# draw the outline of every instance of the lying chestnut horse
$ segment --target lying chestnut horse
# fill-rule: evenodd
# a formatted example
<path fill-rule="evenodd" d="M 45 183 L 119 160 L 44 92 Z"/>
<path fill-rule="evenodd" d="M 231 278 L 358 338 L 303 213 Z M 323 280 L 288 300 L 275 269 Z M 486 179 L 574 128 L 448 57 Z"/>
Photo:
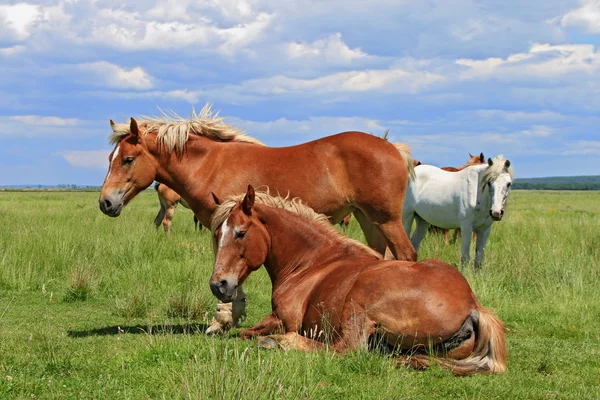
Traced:
<path fill-rule="evenodd" d="M 183 198 L 176 192 L 172 189 L 165 185 L 157 182 L 155 186 L 159 200 L 160 206 L 159 212 L 155 218 L 154 223 L 157 231 L 162 223 L 165 233 L 169 234 L 172 221 L 176 207 L 179 204 L 188 209 L 190 208 Z M 194 219 L 195 229 L 198 230 L 198 219 L 194 214 Z M 201 224 L 199 229 L 202 229 Z"/>
<path fill-rule="evenodd" d="M 368 346 L 370 336 L 377 334 L 390 348 L 412 352 L 412 356 L 401 356 L 401 361 L 415 367 L 427 367 L 432 359 L 458 376 L 476 373 L 500 373 L 505 371 L 507 354 L 503 324 L 493 313 L 480 305 L 466 280 L 457 269 L 439 260 L 424 260 L 419 262 L 385 261 L 373 250 L 337 232 L 327 221 L 326 217 L 301 204 L 297 199 L 292 201 L 255 191 L 250 185 L 245 195 L 225 201 L 217 208 L 212 221 L 216 258 L 210 283 L 213 294 L 223 302 L 231 302 L 237 289 L 252 272 L 264 265 L 272 281 L 272 313 L 252 328 L 241 332 L 241 337 L 272 335 L 258 341 L 264 345 L 307 351 L 323 348 L 327 343 L 330 349 L 342 352 Z M 423 353 L 433 351 L 433 357 Z"/>
<path fill-rule="evenodd" d="M 197 115 L 194 111 L 189 119 L 174 115 L 157 118 L 131 119 L 125 124 L 111 123 L 113 134 L 109 137 L 115 147 L 109 158 L 109 167 L 99 198 L 99 206 L 102 212 L 116 218 L 128 203 L 155 180 L 165 184 L 180 194 L 203 225 L 208 227 L 216 206 L 212 200 L 211 191 L 222 197 L 243 193 L 248 183 L 258 186 L 267 186 L 279 193 L 301 198 L 306 204 L 329 217 L 333 224 L 352 212 L 360 225 L 370 246 L 383 254 L 387 245 L 396 259 L 416 260 L 416 253 L 402 225 L 402 209 L 409 176 L 414 170 L 409 152 L 381 138 L 361 132 L 345 132 L 294 146 L 275 148 L 267 146 L 225 122 L 223 118 L 213 114 L 208 105 Z M 236 324 L 244 313 L 231 315 L 225 306 L 219 305 L 216 323 L 211 326 L 209 332 L 218 332 Z M 243 290 L 238 290 L 239 307 L 234 303 L 233 309 L 245 310 Z"/>

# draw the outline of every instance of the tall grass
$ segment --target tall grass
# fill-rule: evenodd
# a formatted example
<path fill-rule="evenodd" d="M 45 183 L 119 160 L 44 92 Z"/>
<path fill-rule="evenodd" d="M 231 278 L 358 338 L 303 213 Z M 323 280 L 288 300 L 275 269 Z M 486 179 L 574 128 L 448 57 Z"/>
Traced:
<path fill-rule="evenodd" d="M 239 329 L 223 337 L 207 337 L 202 333 L 216 306 L 208 287 L 213 258 L 209 231 L 195 232 L 190 211 L 181 209 L 176 213 L 170 237 L 154 230 L 152 222 L 159 206 L 154 193 L 142 193 L 117 219 L 105 217 L 97 208 L 97 193 L 71 192 L 49 193 L 0 193 L 0 373 L 0 398 L 86 398 L 383 398 L 600 398 L 600 289 L 600 192 L 512 192 L 505 220 L 493 226 L 482 271 L 463 270 L 482 304 L 496 310 L 507 326 L 509 349 L 509 372 L 500 376 L 478 376 L 460 380 L 436 368 L 421 373 L 395 366 L 395 361 L 380 354 L 360 352 L 340 356 L 326 351 L 310 354 L 260 350 L 254 341 L 243 341 L 234 336 Z M 243 327 L 251 326 L 270 312 L 270 281 L 263 269 L 251 276 L 245 288 L 248 295 L 248 317 Z M 420 258 L 437 258 L 459 266 L 460 242 L 446 247 L 441 236 L 428 236 L 421 247 Z M 355 220 L 346 234 L 364 240 Z"/>

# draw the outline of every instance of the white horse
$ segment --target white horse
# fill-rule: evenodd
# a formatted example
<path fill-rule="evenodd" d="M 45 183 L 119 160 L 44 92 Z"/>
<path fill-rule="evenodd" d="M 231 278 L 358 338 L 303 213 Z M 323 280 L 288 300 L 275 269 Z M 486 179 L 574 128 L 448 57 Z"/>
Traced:
<path fill-rule="evenodd" d="M 461 261 L 463 265 L 468 264 L 472 233 L 477 232 L 475 263 L 475 268 L 481 268 L 484 252 L 484 248 L 491 230 L 492 222 L 501 220 L 504 214 L 504 206 L 510 191 L 513 175 L 509 160 L 500 155 L 493 160 L 488 158 L 488 164 L 472 166 L 458 172 L 448 172 L 430 165 L 421 165 L 415 169 L 416 179 L 409 182 L 403 210 L 403 224 L 409 238 L 413 222 L 416 218 L 416 228 L 411 240 L 416 251 L 426 235 L 430 225 L 451 229 L 461 228 L 462 233 L 462 252 Z"/>

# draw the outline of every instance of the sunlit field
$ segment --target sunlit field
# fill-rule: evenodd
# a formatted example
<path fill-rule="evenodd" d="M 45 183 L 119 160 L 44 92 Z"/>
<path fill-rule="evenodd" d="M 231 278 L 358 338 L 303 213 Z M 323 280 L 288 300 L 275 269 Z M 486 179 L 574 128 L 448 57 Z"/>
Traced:
<path fill-rule="evenodd" d="M 0 398 L 61 398 L 144 399 L 150 398 L 239 399 L 277 398 L 294 399 L 386 399 L 411 398 L 600 399 L 600 192 L 572 192 L 514 191 L 510 197 L 504 221 L 494 224 L 482 272 L 464 271 L 482 305 L 495 309 L 506 325 L 509 350 L 508 372 L 502 375 L 458 378 L 438 368 L 418 372 L 397 366 L 392 357 L 364 352 L 339 355 L 325 351 L 309 354 L 258 349 L 255 342 L 237 339 L 238 328 L 225 336 L 207 337 L 203 333 L 216 305 L 208 286 L 213 258 L 209 231 L 195 231 L 191 211 L 178 207 L 169 237 L 154 230 L 153 220 L 159 208 L 155 192 L 147 191 L 134 200 L 119 218 L 109 218 L 98 211 L 96 192 L 0 192 Z M 242 328 L 250 327 L 270 312 L 270 280 L 263 269 L 250 277 L 245 287 L 248 297 L 248 317 Z M 419 258 L 438 258 L 458 266 L 461 243 L 445 246 L 441 236 L 426 237 Z M 355 219 L 346 233 L 364 241 Z"/>

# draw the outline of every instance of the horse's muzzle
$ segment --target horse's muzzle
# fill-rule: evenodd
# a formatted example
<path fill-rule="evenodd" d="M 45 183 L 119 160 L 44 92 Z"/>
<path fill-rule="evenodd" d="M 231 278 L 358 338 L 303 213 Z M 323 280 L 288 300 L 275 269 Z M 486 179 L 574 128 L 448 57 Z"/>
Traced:
<path fill-rule="evenodd" d="M 211 279 L 210 285 L 211 293 L 221 301 L 226 303 L 232 301 L 235 294 L 238 286 L 237 282 L 233 282 L 223 279 L 222 280 L 212 281 Z"/>
<path fill-rule="evenodd" d="M 106 215 L 112 217 L 118 217 L 123 209 L 123 203 L 122 196 L 110 196 L 106 196 L 100 197 L 99 202 L 99 207 L 102 212 Z"/>
<path fill-rule="evenodd" d="M 491 210 L 490 209 L 490 214 L 491 218 L 495 221 L 499 221 L 502 220 L 504 214 L 504 210 L 500 210 L 499 212 Z"/>

